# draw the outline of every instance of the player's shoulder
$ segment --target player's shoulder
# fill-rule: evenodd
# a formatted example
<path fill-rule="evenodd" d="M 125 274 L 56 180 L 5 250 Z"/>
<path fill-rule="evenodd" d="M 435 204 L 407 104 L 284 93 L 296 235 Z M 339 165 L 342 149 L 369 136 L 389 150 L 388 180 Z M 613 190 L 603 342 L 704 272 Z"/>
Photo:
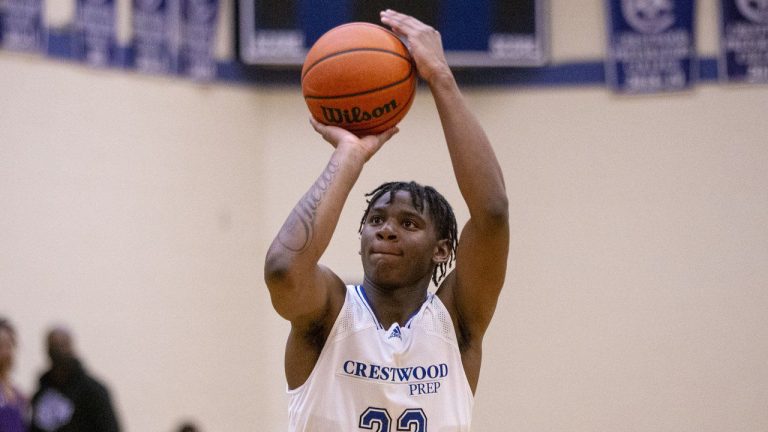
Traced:
<path fill-rule="evenodd" d="M 337 274 L 327 267 L 320 265 L 320 270 L 322 275 L 321 282 L 324 286 L 323 288 L 327 294 L 325 307 L 321 309 L 317 315 L 310 317 L 305 317 L 306 324 L 310 324 L 309 327 L 315 327 L 319 326 L 328 329 L 332 326 L 345 302 L 347 290 L 347 286 Z M 294 326 L 299 323 L 293 322 Z"/>
<path fill-rule="evenodd" d="M 329 295 L 330 311 L 332 314 L 334 307 L 337 307 L 336 314 L 337 314 L 344 302 L 347 291 L 347 285 L 337 274 L 327 267 L 320 265 L 324 275 L 324 279 L 328 295 Z"/>
<path fill-rule="evenodd" d="M 451 271 L 441 283 L 434 295 L 440 300 L 451 316 L 451 317 L 455 325 L 457 322 L 457 312 L 455 294 L 457 279 L 455 276 L 455 271 Z"/>

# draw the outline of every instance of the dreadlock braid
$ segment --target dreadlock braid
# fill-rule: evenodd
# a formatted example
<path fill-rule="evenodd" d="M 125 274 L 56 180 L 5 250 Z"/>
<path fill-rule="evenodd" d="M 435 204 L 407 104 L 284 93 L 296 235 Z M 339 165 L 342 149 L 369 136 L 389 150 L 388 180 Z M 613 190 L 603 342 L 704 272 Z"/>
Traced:
<path fill-rule="evenodd" d="M 449 260 L 437 265 L 433 271 L 432 280 L 436 285 L 445 277 L 449 268 L 455 260 L 455 254 L 458 240 L 456 219 L 451 206 L 443 196 L 433 188 L 429 186 L 423 186 L 415 182 L 386 182 L 364 196 L 371 197 L 367 201 L 367 206 L 360 223 L 358 232 L 361 233 L 364 225 L 372 206 L 376 202 L 385 194 L 389 194 L 389 199 L 392 200 L 397 191 L 405 191 L 409 193 L 415 208 L 420 212 L 424 212 L 425 202 L 431 218 L 435 224 L 438 239 L 447 239 L 449 243 Z"/>

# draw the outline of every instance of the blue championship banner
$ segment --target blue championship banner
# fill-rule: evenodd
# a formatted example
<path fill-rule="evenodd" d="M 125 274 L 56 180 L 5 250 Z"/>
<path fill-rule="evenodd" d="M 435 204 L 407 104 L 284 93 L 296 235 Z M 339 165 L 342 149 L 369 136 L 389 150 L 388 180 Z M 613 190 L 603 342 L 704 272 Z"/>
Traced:
<path fill-rule="evenodd" d="M 44 30 L 42 18 L 42 12 L 43 4 L 42 0 L 0 0 L 0 33 L 0 39 L 3 48 L 16 51 L 37 52 L 42 51 L 44 47 Z"/>
<path fill-rule="evenodd" d="M 734 82 L 768 83 L 768 0 L 721 0 L 721 5 L 719 77 L 724 80 Z"/>
<path fill-rule="evenodd" d="M 180 38 L 177 65 L 178 73 L 196 80 L 212 80 L 216 74 L 216 63 L 213 57 L 213 52 L 219 4 L 219 0 L 182 0 L 181 4 L 180 31 Z"/>
<path fill-rule="evenodd" d="M 693 28 L 693 0 L 606 0 L 609 32 L 606 60 L 606 81 L 616 91 L 628 93 L 646 93 L 683 90 L 691 86 L 698 74 L 698 69 Z"/>
<path fill-rule="evenodd" d="M 77 0 L 76 11 L 75 30 L 73 34 L 73 57 L 94 66 L 104 67 L 112 64 L 115 56 L 116 38 L 115 0 Z"/>
<path fill-rule="evenodd" d="M 132 30 L 133 34 L 132 45 L 135 66 L 138 71 L 148 73 L 171 73 L 171 53 L 170 42 L 173 31 L 173 26 L 171 22 L 172 12 L 170 6 L 170 0 L 132 0 Z"/>

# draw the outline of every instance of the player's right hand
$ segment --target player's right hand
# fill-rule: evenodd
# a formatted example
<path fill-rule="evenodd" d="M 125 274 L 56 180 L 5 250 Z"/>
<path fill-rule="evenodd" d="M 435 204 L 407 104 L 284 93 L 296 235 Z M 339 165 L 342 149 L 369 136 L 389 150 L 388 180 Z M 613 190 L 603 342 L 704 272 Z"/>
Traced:
<path fill-rule="evenodd" d="M 413 58 L 420 76 L 429 83 L 442 74 L 451 74 L 444 52 L 440 33 L 432 27 L 411 16 L 388 9 L 380 13 L 380 18 L 382 23 L 389 26 L 396 35 L 404 37 L 407 46 Z"/>

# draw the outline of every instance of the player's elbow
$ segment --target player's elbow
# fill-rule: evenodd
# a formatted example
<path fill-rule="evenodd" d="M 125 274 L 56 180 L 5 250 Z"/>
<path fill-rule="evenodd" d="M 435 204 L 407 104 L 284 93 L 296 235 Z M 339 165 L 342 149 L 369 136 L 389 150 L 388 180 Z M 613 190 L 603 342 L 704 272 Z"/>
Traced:
<path fill-rule="evenodd" d="M 500 195 L 484 202 L 483 217 L 487 224 L 491 226 L 506 226 L 509 222 L 509 205 L 507 196 L 501 193 Z"/>
<path fill-rule="evenodd" d="M 264 279 L 268 288 L 273 307 L 284 318 L 289 319 L 290 308 L 285 305 L 287 299 L 292 298 L 292 279 L 293 267 L 290 261 L 280 254 L 268 254 L 265 261 L 264 272 Z"/>
<path fill-rule="evenodd" d="M 270 290 L 276 287 L 286 284 L 290 279 L 290 276 L 295 266 L 292 259 L 283 254 L 270 251 L 266 256 L 264 268 L 264 278 L 266 283 Z"/>

